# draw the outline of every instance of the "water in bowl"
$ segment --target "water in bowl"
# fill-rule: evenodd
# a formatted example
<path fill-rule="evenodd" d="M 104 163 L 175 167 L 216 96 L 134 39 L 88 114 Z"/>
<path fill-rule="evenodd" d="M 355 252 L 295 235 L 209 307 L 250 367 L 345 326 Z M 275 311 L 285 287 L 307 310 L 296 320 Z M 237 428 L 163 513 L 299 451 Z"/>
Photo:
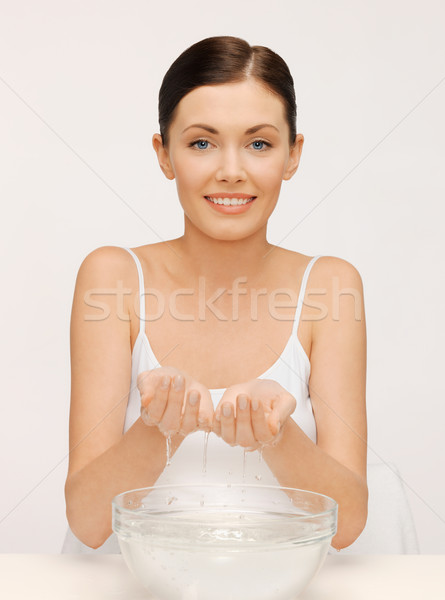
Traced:
<path fill-rule="evenodd" d="M 190 526 L 180 525 L 181 537 L 171 535 L 175 518 L 183 519 L 185 512 L 168 513 L 168 530 L 160 519 L 158 525 L 134 518 L 131 536 L 119 535 L 121 551 L 134 574 L 153 595 L 161 600 L 293 600 L 306 586 L 319 569 L 330 546 L 331 537 L 318 537 L 311 523 L 299 523 L 297 536 L 294 527 L 283 521 L 283 516 L 268 512 L 254 512 L 202 510 L 185 514 Z M 279 543 L 272 542 L 277 536 L 277 528 L 283 528 Z M 234 526 L 238 520 L 241 527 Z M 290 531 L 286 539 L 287 527 Z"/>

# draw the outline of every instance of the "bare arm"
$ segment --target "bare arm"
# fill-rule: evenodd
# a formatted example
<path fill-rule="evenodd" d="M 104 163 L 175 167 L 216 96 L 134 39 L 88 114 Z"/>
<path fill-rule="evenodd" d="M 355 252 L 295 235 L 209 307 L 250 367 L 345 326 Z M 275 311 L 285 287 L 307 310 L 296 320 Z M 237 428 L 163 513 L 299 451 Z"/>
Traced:
<path fill-rule="evenodd" d="M 123 428 L 131 380 L 130 320 L 128 311 L 119 306 L 113 290 L 118 288 L 118 280 L 124 281 L 132 257 L 124 250 L 113 247 L 101 247 L 89 254 L 82 263 L 76 280 L 71 319 L 71 400 L 69 433 L 70 441 L 69 467 L 65 487 L 66 511 L 69 524 L 74 534 L 89 547 L 98 548 L 111 535 L 111 500 L 117 494 L 126 490 L 153 485 L 166 466 L 166 439 L 156 427 L 148 427 L 140 417 L 124 435 Z M 176 435 L 172 437 L 172 454 L 177 450 L 183 437 Z M 103 312 L 88 305 L 103 302 Z"/>
<path fill-rule="evenodd" d="M 93 548 L 101 546 L 111 534 L 111 502 L 114 496 L 127 490 L 153 486 L 166 466 L 166 443 L 165 438 L 156 427 L 147 427 L 139 417 L 131 428 L 114 444 L 78 471 L 68 475 L 65 488 L 68 521 L 74 534 L 87 545 Z M 172 436 L 172 456 L 180 444 L 180 436 Z"/>
<path fill-rule="evenodd" d="M 264 447 L 264 457 L 281 485 L 311 490 L 328 495 L 338 501 L 338 531 L 333 540 L 333 546 L 338 549 L 348 546 L 358 537 L 366 523 L 368 493 L 366 479 L 367 434 L 365 399 L 366 391 L 366 331 L 362 282 L 359 273 L 350 263 L 334 257 L 322 257 L 319 262 L 317 273 L 310 284 L 315 288 L 328 288 L 322 304 L 328 312 L 325 317 L 313 321 L 313 328 L 309 390 L 317 426 L 317 444 L 313 443 L 290 417 L 286 422 L 282 437 L 276 447 Z"/>

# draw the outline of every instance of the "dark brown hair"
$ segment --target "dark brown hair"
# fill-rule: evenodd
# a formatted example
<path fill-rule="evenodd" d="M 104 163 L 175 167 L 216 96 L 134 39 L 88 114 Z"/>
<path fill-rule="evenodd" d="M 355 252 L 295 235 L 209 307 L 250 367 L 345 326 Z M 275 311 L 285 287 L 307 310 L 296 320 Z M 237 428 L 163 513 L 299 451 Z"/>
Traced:
<path fill-rule="evenodd" d="M 251 46 L 243 39 L 231 36 L 216 36 L 203 39 L 186 49 L 172 64 L 164 76 L 159 93 L 158 107 L 160 131 L 164 147 L 168 147 L 169 142 L 168 131 L 175 115 L 175 108 L 183 97 L 194 89 L 201 86 L 240 82 L 250 77 L 257 80 L 272 93 L 277 95 L 284 102 L 285 116 L 290 129 L 289 145 L 294 146 L 296 135 L 296 122 L 297 110 L 293 78 L 285 61 L 276 53 L 264 46 Z"/>

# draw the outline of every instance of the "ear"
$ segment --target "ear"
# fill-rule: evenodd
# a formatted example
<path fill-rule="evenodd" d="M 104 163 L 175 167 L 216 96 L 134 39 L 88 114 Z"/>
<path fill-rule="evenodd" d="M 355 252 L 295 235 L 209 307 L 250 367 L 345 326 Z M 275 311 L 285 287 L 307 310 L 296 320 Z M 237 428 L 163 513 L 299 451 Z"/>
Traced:
<path fill-rule="evenodd" d="M 170 161 L 168 150 L 163 146 L 162 142 L 162 138 L 160 134 L 154 134 L 152 140 L 152 144 L 155 151 L 157 155 L 159 164 L 163 172 L 168 179 L 171 180 L 175 179 L 175 175 Z"/>
<path fill-rule="evenodd" d="M 302 151 L 304 141 L 304 137 L 301 133 L 297 134 L 294 146 L 290 150 L 289 159 L 285 171 L 283 175 L 283 180 L 289 180 L 294 175 L 298 168 Z"/>

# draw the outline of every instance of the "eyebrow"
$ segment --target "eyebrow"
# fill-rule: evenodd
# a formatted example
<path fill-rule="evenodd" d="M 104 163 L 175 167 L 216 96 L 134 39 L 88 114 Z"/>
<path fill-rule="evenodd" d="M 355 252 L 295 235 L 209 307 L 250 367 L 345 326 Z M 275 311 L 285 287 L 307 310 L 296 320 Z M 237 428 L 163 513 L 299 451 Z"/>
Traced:
<path fill-rule="evenodd" d="M 264 123 L 266 124 L 260 124 L 247 129 L 245 132 L 245 135 L 249 135 L 254 133 L 263 128 L 267 127 L 271 127 L 278 131 L 279 131 L 277 127 L 271 124 Z M 218 134 L 219 132 L 211 126 L 203 124 L 193 124 L 184 129 L 182 133 L 184 133 L 189 129 L 194 127 L 203 129 L 213 134 Z"/>

